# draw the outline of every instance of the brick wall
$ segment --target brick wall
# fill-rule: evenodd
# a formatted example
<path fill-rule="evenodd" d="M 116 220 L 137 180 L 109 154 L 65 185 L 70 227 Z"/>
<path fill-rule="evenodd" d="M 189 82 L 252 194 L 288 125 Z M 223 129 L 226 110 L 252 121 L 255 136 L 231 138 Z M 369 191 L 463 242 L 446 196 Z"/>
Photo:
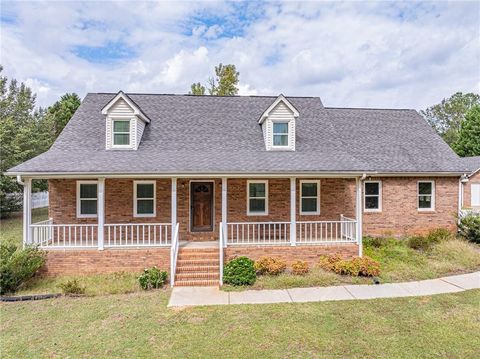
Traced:
<path fill-rule="evenodd" d="M 47 261 L 42 273 L 50 276 L 59 275 L 78 275 L 89 274 L 110 273 L 122 271 L 139 273 L 145 268 L 156 266 L 163 270 L 170 271 L 170 248 L 157 248 L 153 249 L 107 249 L 103 251 L 93 250 L 51 250 L 47 251 Z"/>
<path fill-rule="evenodd" d="M 295 246 L 296 247 L 290 246 L 247 246 L 227 247 L 225 250 L 225 262 L 239 256 L 246 256 L 254 260 L 255 260 L 263 256 L 270 256 L 283 259 L 289 264 L 295 261 L 300 260 L 307 261 L 311 265 L 317 264 L 320 256 L 330 254 L 338 254 L 345 258 L 350 258 L 354 256 L 358 256 L 358 246 L 355 244 L 347 244 L 343 245 Z"/>
<path fill-rule="evenodd" d="M 453 231 L 456 227 L 455 219 L 455 215 L 458 211 L 458 183 L 459 179 L 454 177 L 435 178 L 422 178 L 428 180 L 435 180 L 435 211 L 418 211 L 417 206 L 417 183 L 421 178 L 412 178 L 408 177 L 402 178 L 396 177 L 394 178 L 379 178 L 382 182 L 382 190 L 383 200 L 381 212 L 364 212 L 363 217 L 363 231 L 364 235 L 380 236 L 385 235 L 392 235 L 401 236 L 409 234 L 424 234 L 433 229 L 441 227 L 448 228 Z"/>
<path fill-rule="evenodd" d="M 463 207 L 466 208 L 472 208 L 471 197 L 471 185 L 474 184 L 480 184 L 480 171 L 473 175 L 475 176 L 470 177 L 468 182 L 464 184 L 464 196 Z"/>

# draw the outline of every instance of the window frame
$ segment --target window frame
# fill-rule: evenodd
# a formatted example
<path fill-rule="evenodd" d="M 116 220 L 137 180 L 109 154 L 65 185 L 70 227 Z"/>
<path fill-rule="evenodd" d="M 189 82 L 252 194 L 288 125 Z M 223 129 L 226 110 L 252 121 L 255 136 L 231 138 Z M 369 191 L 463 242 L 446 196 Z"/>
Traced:
<path fill-rule="evenodd" d="M 299 199 L 299 203 L 300 215 L 320 215 L 321 211 L 320 205 L 321 189 L 321 185 L 320 180 L 300 180 L 299 185 L 299 190 L 300 194 Z M 317 205 L 317 209 L 315 212 L 303 211 L 302 204 L 302 199 L 304 198 L 316 198 Z M 315 183 L 317 186 L 317 196 L 303 196 L 303 190 L 302 185 L 305 183 Z"/>
<path fill-rule="evenodd" d="M 366 180 L 364 181 L 363 190 L 363 206 L 364 212 L 374 212 L 372 213 L 378 212 L 382 212 L 383 192 L 382 185 L 382 181 L 380 180 Z M 367 195 L 366 192 L 366 184 L 368 183 L 378 183 L 379 185 L 379 194 L 377 195 Z M 374 209 L 368 208 L 366 208 L 366 197 L 378 197 L 378 208 Z"/>
<path fill-rule="evenodd" d="M 96 180 L 80 180 L 76 181 L 76 217 L 79 218 L 97 218 L 98 216 L 98 181 Z M 83 199 L 80 197 L 81 193 L 81 185 L 84 184 L 95 184 L 97 189 L 97 194 L 95 199 L 93 198 L 87 198 Z M 97 213 L 95 214 L 82 214 L 81 211 L 81 201 L 83 200 L 88 200 L 92 201 L 95 200 L 97 204 Z"/>
<path fill-rule="evenodd" d="M 272 121 L 272 149 L 286 149 L 290 148 L 290 121 L 280 121 L 276 120 L 278 121 Z M 274 139 L 276 135 L 279 136 L 287 136 L 287 145 L 275 145 L 275 143 Z M 275 133 L 274 129 L 275 125 L 276 124 L 286 124 L 287 126 L 287 133 Z"/>
<path fill-rule="evenodd" d="M 132 146 L 132 119 L 130 118 L 112 118 L 111 121 L 111 147 L 114 148 L 131 148 Z M 128 133 L 129 137 L 129 142 L 128 144 L 120 145 L 115 144 L 115 134 L 127 134 L 127 132 L 115 132 L 115 122 L 118 122 L 116 121 L 127 122 L 129 123 L 129 129 Z"/>
<path fill-rule="evenodd" d="M 420 180 L 418 181 L 417 182 L 417 199 L 416 197 L 417 205 L 417 210 L 420 212 L 431 212 L 435 211 L 435 206 L 436 202 L 435 200 L 436 194 L 435 181 L 433 180 Z M 431 207 L 429 208 L 420 208 L 419 203 L 420 194 L 419 191 L 420 187 L 420 183 L 430 183 L 432 187 L 431 200 Z M 426 195 L 421 195 L 424 196 Z"/>
<path fill-rule="evenodd" d="M 474 202 L 475 197 L 474 196 L 474 187 L 477 188 L 477 187 L 479 188 L 478 192 L 480 195 L 480 183 L 471 183 L 470 188 L 470 193 L 471 191 L 470 198 L 470 207 L 475 208 L 480 207 L 480 199 L 479 197 L 478 200 L 479 202 Z"/>
<path fill-rule="evenodd" d="M 268 214 L 268 198 L 269 194 L 268 187 L 268 180 L 247 180 L 247 215 L 250 216 L 267 216 Z M 265 185 L 265 197 L 251 197 L 250 194 L 250 184 L 254 184 L 256 183 L 261 183 Z M 250 199 L 264 199 L 265 201 L 265 212 L 251 212 L 250 209 Z"/>
<path fill-rule="evenodd" d="M 156 180 L 136 180 L 134 181 L 133 182 L 133 217 L 137 218 L 146 217 L 156 217 Z M 137 191 L 137 185 L 140 184 L 153 184 L 153 198 L 143 198 L 138 198 Z M 138 200 L 151 200 L 153 199 L 153 213 L 143 214 L 145 213 L 138 213 Z"/>

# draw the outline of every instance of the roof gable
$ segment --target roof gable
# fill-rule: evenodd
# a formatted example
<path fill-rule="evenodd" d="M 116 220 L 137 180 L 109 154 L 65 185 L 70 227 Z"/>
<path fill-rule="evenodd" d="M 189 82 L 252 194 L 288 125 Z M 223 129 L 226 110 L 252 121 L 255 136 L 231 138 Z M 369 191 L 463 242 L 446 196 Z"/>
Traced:
<path fill-rule="evenodd" d="M 283 94 L 280 94 L 276 99 L 262 114 L 258 122 L 262 124 L 265 120 L 276 107 L 281 103 L 283 103 L 292 113 L 295 118 L 299 116 L 299 113 L 297 109 L 285 98 Z"/>
<path fill-rule="evenodd" d="M 143 112 L 137 104 L 126 94 L 122 91 L 119 91 L 113 99 L 111 100 L 102 108 L 101 113 L 104 115 L 108 115 L 109 111 L 116 105 L 118 101 L 122 101 L 123 100 L 132 110 L 134 115 L 141 119 L 149 124 L 150 120 Z"/>

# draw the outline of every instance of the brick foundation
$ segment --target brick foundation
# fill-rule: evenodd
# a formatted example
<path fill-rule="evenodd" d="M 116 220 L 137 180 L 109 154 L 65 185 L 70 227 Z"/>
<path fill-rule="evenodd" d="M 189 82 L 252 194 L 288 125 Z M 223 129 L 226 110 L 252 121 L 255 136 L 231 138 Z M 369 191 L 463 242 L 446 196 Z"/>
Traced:
<path fill-rule="evenodd" d="M 156 266 L 160 269 L 170 272 L 170 248 L 151 248 L 147 249 L 108 249 L 101 251 L 95 249 L 91 250 L 49 250 L 47 253 L 47 262 L 42 272 L 46 275 L 50 276 L 61 275 L 77 275 L 107 273 L 119 272 L 119 271 L 140 273 L 145 268 Z"/>
<path fill-rule="evenodd" d="M 345 258 L 350 258 L 354 256 L 358 256 L 358 245 L 354 244 L 347 244 L 343 245 L 294 246 L 248 246 L 227 247 L 225 250 L 225 262 L 239 256 L 246 256 L 254 260 L 255 260 L 263 256 L 269 256 L 283 259 L 289 264 L 295 261 L 300 260 L 307 261 L 311 265 L 315 265 L 318 261 L 320 256 L 330 254 L 338 254 Z"/>

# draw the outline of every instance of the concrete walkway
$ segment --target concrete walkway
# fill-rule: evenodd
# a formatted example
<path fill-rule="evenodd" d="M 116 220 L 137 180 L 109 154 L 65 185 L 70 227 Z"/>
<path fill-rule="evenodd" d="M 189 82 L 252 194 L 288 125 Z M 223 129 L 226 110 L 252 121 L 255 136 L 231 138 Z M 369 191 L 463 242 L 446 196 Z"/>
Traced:
<path fill-rule="evenodd" d="M 213 305 L 248 304 L 283 303 L 297 303 L 342 300 L 353 300 L 418 296 L 432 295 L 437 294 L 459 292 L 471 289 L 480 288 L 480 272 L 452 276 L 429 280 L 373 285 L 351 285 L 322 287 L 296 288 L 280 290 L 249 290 L 237 292 L 225 292 L 216 287 L 174 287 L 168 305 L 170 307 Z"/>

